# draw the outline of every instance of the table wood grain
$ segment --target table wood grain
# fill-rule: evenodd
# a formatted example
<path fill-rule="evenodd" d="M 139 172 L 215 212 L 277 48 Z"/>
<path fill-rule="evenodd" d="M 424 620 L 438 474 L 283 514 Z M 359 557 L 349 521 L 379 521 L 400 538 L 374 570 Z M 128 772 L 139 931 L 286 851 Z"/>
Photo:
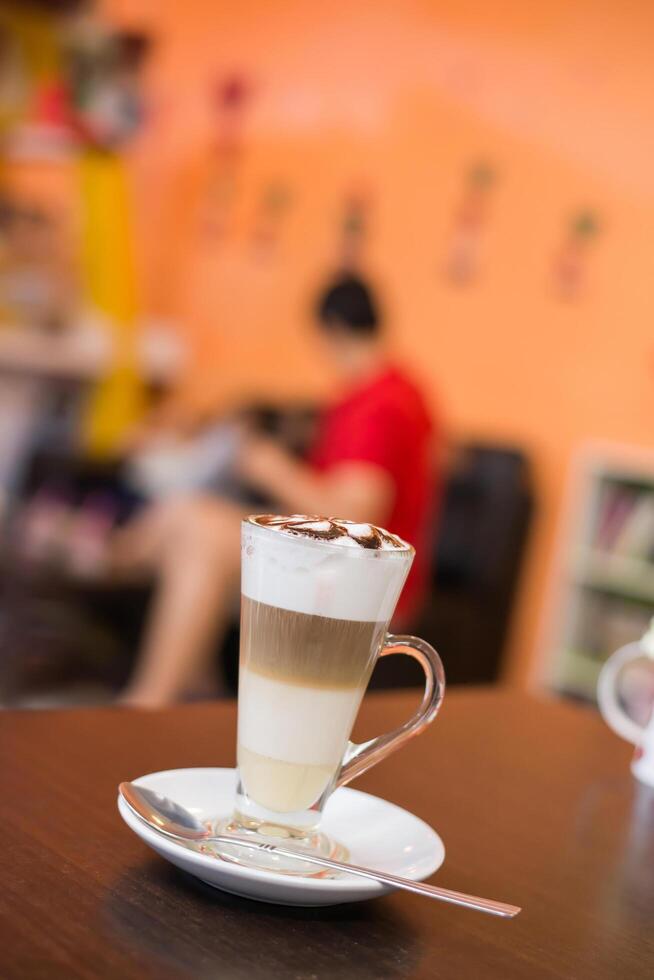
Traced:
<path fill-rule="evenodd" d="M 447 849 L 446 863 L 432 880 L 439 884 L 521 904 L 525 911 L 514 921 L 499 920 L 398 893 L 367 903 L 323 909 L 290 909 L 251 902 L 218 892 L 171 867 L 147 848 L 124 826 L 115 809 L 118 781 L 166 768 L 234 764 L 236 706 L 229 703 L 190 705 L 159 712 L 116 709 L 0 713 L 0 827 L 0 977 L 13 978 L 289 978 L 300 980 L 379 978 L 550 978 L 616 980 L 654 977 L 654 792 L 634 782 L 628 770 L 630 748 L 612 735 L 590 709 L 489 689 L 449 691 L 441 714 L 429 731 L 355 784 L 409 808 L 440 831 Z M 411 711 L 415 693 L 369 694 L 364 704 L 359 734 L 372 734 L 393 727 Z"/>

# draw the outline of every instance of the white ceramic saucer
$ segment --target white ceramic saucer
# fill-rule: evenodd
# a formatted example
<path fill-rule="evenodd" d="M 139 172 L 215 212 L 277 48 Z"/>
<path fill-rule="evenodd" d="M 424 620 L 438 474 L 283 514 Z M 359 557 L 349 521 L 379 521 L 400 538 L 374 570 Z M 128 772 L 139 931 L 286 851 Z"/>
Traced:
<path fill-rule="evenodd" d="M 445 855 L 443 843 L 434 830 L 411 813 L 379 798 L 351 789 L 343 788 L 336 791 L 327 804 L 321 826 L 327 834 L 347 847 L 352 863 L 390 872 L 415 880 L 427 879 L 442 863 Z M 125 822 L 146 844 L 175 865 L 213 886 L 237 895 L 278 904 L 301 906 L 332 905 L 378 897 L 393 889 L 374 881 L 348 876 L 325 879 L 285 875 L 230 863 L 168 840 L 151 829 L 132 813 L 120 797 L 117 805 Z M 235 770 L 222 768 L 196 768 L 165 771 L 141 777 L 134 782 L 182 804 L 203 821 L 229 815 L 234 798 L 236 778 Z"/>

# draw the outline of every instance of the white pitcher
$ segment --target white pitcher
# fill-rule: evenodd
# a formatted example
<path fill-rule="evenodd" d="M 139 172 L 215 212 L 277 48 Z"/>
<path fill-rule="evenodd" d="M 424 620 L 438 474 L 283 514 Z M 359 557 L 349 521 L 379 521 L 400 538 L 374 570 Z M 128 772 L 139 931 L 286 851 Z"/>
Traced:
<path fill-rule="evenodd" d="M 631 768 L 634 776 L 647 785 L 654 786 L 654 710 L 647 725 L 642 725 L 633 720 L 624 710 L 618 698 L 618 685 L 620 673 L 627 664 L 638 659 L 649 658 L 654 662 L 654 617 L 647 631 L 639 641 L 631 643 L 621 648 L 612 655 L 603 666 L 598 680 L 597 695 L 600 710 L 606 722 L 618 735 L 636 746 Z"/>

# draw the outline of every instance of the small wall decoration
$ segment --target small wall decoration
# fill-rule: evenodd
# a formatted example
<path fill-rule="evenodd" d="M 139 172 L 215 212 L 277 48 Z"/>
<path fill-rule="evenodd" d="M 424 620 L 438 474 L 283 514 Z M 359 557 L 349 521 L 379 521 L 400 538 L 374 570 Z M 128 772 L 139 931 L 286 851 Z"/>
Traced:
<path fill-rule="evenodd" d="M 583 209 L 576 212 L 568 223 L 562 244 L 555 255 L 553 266 L 553 276 L 555 292 L 562 300 L 574 301 L 581 296 L 587 280 L 589 255 L 593 244 L 600 230 L 600 223 L 597 213 L 589 209 Z"/>
<path fill-rule="evenodd" d="M 149 37 L 135 32 L 116 32 L 107 27 L 101 20 L 81 15 L 69 29 L 65 47 L 65 64 L 71 103 L 70 125 L 80 144 L 89 149 L 115 150 L 123 146 L 136 132 L 143 122 L 144 111 L 140 80 L 141 70 L 150 46 Z"/>
<path fill-rule="evenodd" d="M 491 192 L 496 182 L 495 170 L 486 162 L 478 162 L 466 174 L 462 198 L 455 210 L 445 264 L 445 273 L 450 282 L 459 286 L 469 285 L 475 279 L 479 272 L 484 230 L 488 222 Z"/>
<path fill-rule="evenodd" d="M 284 218 L 287 213 L 292 202 L 292 193 L 290 187 L 280 179 L 269 182 L 263 189 L 257 208 L 252 235 L 252 245 L 257 258 L 266 259 L 274 252 L 278 245 Z"/>
<path fill-rule="evenodd" d="M 340 265 L 345 270 L 354 270 L 360 268 L 363 250 L 369 231 L 369 223 L 372 201 L 372 196 L 369 188 L 365 186 L 358 186 L 351 189 L 346 196 L 341 231 L 340 254 Z"/>
<path fill-rule="evenodd" d="M 252 92 L 252 86 L 244 76 L 233 74 L 219 80 L 213 87 L 211 98 L 214 115 L 215 134 L 211 167 L 205 199 L 201 208 L 201 231 L 216 241 L 223 238 L 228 234 L 230 216 L 236 193 L 238 171 L 243 152 L 243 123 L 246 107 Z"/>

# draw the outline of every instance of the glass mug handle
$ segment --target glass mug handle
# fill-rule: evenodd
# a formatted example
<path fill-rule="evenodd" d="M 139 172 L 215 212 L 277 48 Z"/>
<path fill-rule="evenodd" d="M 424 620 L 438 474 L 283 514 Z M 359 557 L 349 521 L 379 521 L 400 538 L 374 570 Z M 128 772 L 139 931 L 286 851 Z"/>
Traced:
<path fill-rule="evenodd" d="M 379 656 L 383 657 L 398 653 L 402 653 L 412 657 L 419 662 L 425 672 L 425 687 L 422 702 L 416 713 L 402 725 L 393 731 L 376 737 L 366 742 L 359 744 L 348 742 L 342 767 L 335 783 L 335 788 L 346 784 L 363 773 L 400 747 L 411 738 L 419 734 L 429 725 L 436 715 L 442 702 L 445 688 L 445 677 L 443 665 L 439 656 L 433 647 L 425 641 L 415 637 L 387 635 Z"/>

